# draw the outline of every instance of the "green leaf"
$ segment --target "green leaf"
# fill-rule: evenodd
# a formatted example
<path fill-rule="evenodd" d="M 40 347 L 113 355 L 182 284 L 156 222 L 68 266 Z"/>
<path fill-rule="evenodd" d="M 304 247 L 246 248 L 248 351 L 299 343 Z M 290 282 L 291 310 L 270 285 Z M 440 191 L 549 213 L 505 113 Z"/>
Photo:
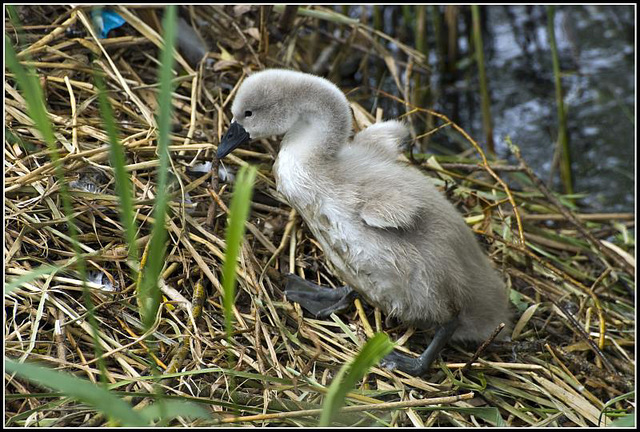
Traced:
<path fill-rule="evenodd" d="M 174 61 L 174 47 L 176 31 L 176 6 L 168 6 L 163 19 L 164 39 L 164 44 L 161 56 L 160 81 L 160 88 L 158 104 L 160 112 L 157 120 L 158 128 L 158 148 L 159 166 L 157 176 L 156 200 L 154 214 L 155 221 L 150 240 L 149 253 L 143 276 L 138 292 L 141 307 L 140 314 L 144 325 L 148 328 L 153 324 L 161 301 L 161 293 L 158 285 L 158 281 L 164 262 L 167 234 L 165 226 L 166 209 L 168 197 L 167 188 L 167 183 L 169 167 L 169 157 L 168 148 L 171 117 L 172 70 Z"/>
<path fill-rule="evenodd" d="M 46 110 L 41 86 L 33 68 L 25 67 L 20 63 L 7 34 L 5 34 L 5 62 L 14 75 L 22 94 L 26 101 L 29 115 L 42 135 L 49 151 L 54 168 L 55 175 L 59 182 L 59 193 L 69 229 L 70 239 L 77 261 L 78 271 L 83 282 L 83 297 L 88 315 L 88 320 L 92 328 L 92 334 L 94 341 L 94 348 L 99 367 L 102 372 L 101 379 L 106 380 L 104 361 L 101 357 L 101 351 L 97 333 L 97 324 L 95 319 L 93 302 L 86 284 L 86 268 L 78 238 L 78 231 L 73 215 L 73 211 L 63 167 L 61 162 L 53 127 Z"/>
<path fill-rule="evenodd" d="M 94 80 L 98 89 L 98 97 L 101 113 L 107 134 L 109 138 L 111 164 L 114 170 L 116 185 L 116 190 L 118 194 L 121 212 L 120 217 L 122 223 L 125 228 L 125 233 L 129 249 L 128 255 L 130 260 L 135 261 L 138 257 L 136 238 L 137 227 L 135 221 L 135 213 L 133 209 L 132 198 L 132 190 L 131 181 L 125 169 L 125 157 L 124 150 L 118 138 L 118 134 L 112 108 L 108 101 L 106 94 L 104 81 L 100 73 L 97 70 L 94 76 Z M 137 280 L 137 275 L 133 275 L 133 279 Z"/>
<path fill-rule="evenodd" d="M 235 184 L 234 191 L 229 210 L 229 219 L 226 234 L 226 245 L 225 258 L 223 268 L 222 281 L 224 296 L 223 302 L 227 337 L 229 338 L 232 330 L 232 309 L 235 293 L 237 259 L 245 230 L 245 223 L 249 214 L 251 199 L 253 191 L 253 186 L 257 173 L 257 168 L 253 166 L 245 166 L 239 170 Z"/>
<path fill-rule="evenodd" d="M 611 427 L 621 428 L 624 427 L 634 428 L 635 426 L 635 414 L 632 413 L 619 418 L 611 422 L 608 426 Z"/>
<path fill-rule="evenodd" d="M 343 404 L 347 394 L 361 380 L 371 367 L 375 365 L 387 354 L 392 351 L 394 345 L 389 339 L 387 335 L 382 333 L 376 333 L 362 348 L 358 354 L 351 363 L 344 365 L 334 379 L 328 390 L 323 406 L 323 410 L 320 418 L 319 425 L 321 427 L 329 426 L 334 416 Z"/>
<path fill-rule="evenodd" d="M 465 413 L 480 418 L 497 427 L 501 427 L 505 426 L 504 420 L 501 416 L 498 408 L 494 407 L 446 407 L 446 410 L 451 411 L 455 411 Z"/>
<path fill-rule="evenodd" d="M 618 402 L 635 397 L 635 391 L 631 391 L 631 392 L 626 393 L 613 398 L 605 403 L 600 413 L 598 421 L 598 426 L 600 426 L 601 422 L 602 416 L 605 415 L 609 407 Z M 611 426 L 613 425 L 608 425 Z"/>
<path fill-rule="evenodd" d="M 140 411 L 140 415 L 146 419 L 148 424 L 160 420 L 164 422 L 179 417 L 194 419 L 209 419 L 211 417 L 207 410 L 196 404 L 188 402 L 174 400 L 168 401 L 161 400 L 151 405 L 146 407 Z"/>
<path fill-rule="evenodd" d="M 529 304 L 524 298 L 524 296 L 514 289 L 510 289 L 510 299 L 511 301 L 516 307 L 520 312 L 524 312 L 529 306 Z"/>
<path fill-rule="evenodd" d="M 124 401 L 111 394 L 110 392 L 87 381 L 68 374 L 30 363 L 18 363 L 5 358 L 5 368 L 7 373 L 15 373 L 25 379 L 51 389 L 61 392 L 70 397 L 86 404 L 101 412 L 111 420 L 115 421 L 124 426 L 143 426 L 147 425 L 143 417 Z"/>

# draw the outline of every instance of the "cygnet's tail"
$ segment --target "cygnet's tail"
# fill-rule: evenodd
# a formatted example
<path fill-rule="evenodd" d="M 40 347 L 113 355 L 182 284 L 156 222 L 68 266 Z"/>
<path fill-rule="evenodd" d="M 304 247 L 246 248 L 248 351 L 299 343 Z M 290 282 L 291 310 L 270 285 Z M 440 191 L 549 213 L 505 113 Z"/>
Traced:
<path fill-rule="evenodd" d="M 395 159 L 401 151 L 400 146 L 404 140 L 409 135 L 409 131 L 403 122 L 395 120 L 391 120 L 379 123 L 376 123 L 357 133 L 353 139 L 353 145 L 356 146 L 368 147 L 371 151 L 379 154 L 387 158 Z"/>

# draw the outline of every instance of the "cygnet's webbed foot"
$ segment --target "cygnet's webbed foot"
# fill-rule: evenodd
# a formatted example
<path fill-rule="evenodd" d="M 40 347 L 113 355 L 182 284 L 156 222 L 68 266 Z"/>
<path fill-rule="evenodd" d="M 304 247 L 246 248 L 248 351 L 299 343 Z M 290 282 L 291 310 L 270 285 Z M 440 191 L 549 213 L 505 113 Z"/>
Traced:
<path fill-rule="evenodd" d="M 349 307 L 356 296 L 356 292 L 348 286 L 346 286 L 334 289 L 317 285 L 294 274 L 288 274 L 286 278 L 285 293 L 287 300 L 299 303 L 304 309 L 321 319 L 329 316 L 333 313 L 338 313 L 344 311 Z"/>
<path fill-rule="evenodd" d="M 380 365 L 382 367 L 389 370 L 399 370 L 413 376 L 422 376 L 428 370 L 432 363 L 426 364 L 421 361 L 420 357 L 416 358 L 405 355 L 395 351 L 393 351 L 382 359 Z"/>
<path fill-rule="evenodd" d="M 425 351 L 417 358 L 410 357 L 395 351 L 384 357 L 381 362 L 381 366 L 387 369 L 396 369 L 414 376 L 421 376 L 425 375 L 440 352 L 449 341 L 459 324 L 458 318 L 455 318 L 445 324 L 438 327 L 433 339 Z"/>

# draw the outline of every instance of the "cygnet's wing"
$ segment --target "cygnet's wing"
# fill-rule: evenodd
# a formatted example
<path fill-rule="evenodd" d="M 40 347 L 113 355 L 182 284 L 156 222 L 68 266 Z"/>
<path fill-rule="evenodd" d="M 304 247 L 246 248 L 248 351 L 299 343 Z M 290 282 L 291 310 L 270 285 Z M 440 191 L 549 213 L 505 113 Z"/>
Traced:
<path fill-rule="evenodd" d="M 386 158 L 395 159 L 400 152 L 400 145 L 405 138 L 409 135 L 408 129 L 402 122 L 393 120 L 383 122 L 374 124 L 359 132 L 354 136 L 352 145 L 356 147 L 365 147 L 370 151 Z"/>
<path fill-rule="evenodd" d="M 424 185 L 427 180 L 420 172 L 399 162 L 391 162 L 386 164 L 377 166 L 378 169 L 367 175 L 359 190 L 358 199 L 360 203 L 359 212 L 361 218 L 367 225 L 377 228 L 392 228 L 408 230 L 416 226 L 423 209 L 426 205 L 424 190 Z"/>
<path fill-rule="evenodd" d="M 421 190 L 425 180 L 422 174 L 397 161 L 402 141 L 410 134 L 403 122 L 392 120 L 374 124 L 355 135 L 351 144 L 342 153 L 342 162 L 356 184 L 357 209 L 361 218 L 367 225 L 377 228 L 386 228 L 409 229 L 414 226 L 424 204 L 424 199 Z"/>

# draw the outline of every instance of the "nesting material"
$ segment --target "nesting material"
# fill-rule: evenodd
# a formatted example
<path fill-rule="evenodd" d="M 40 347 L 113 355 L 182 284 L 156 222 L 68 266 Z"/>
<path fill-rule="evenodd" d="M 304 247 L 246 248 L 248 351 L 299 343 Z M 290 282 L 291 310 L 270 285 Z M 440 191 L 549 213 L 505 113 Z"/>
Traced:
<path fill-rule="evenodd" d="M 326 266 L 328 259 L 308 227 L 276 192 L 271 167 L 276 155 L 277 141 L 260 140 L 227 156 L 222 163 L 232 172 L 245 162 L 260 166 L 256 193 L 238 271 L 235 333 L 226 345 L 219 279 L 224 247 L 226 212 L 233 186 L 217 180 L 215 162 L 210 173 L 189 173 L 187 167 L 216 160 L 214 152 L 232 117 L 229 110 L 235 86 L 248 71 L 288 63 L 291 68 L 305 71 L 309 62 L 297 52 L 311 55 L 330 43 L 318 30 L 320 19 L 300 15 L 294 23 L 303 31 L 281 43 L 261 41 L 236 31 L 276 25 L 280 14 L 244 4 L 241 11 L 228 6 L 196 6 L 188 8 L 189 22 L 207 22 L 199 28 L 221 73 L 203 69 L 203 75 L 175 75 L 174 123 L 185 126 L 171 134 L 172 169 L 197 207 L 191 216 L 178 202 L 169 206 L 169 236 L 162 288 L 169 303 L 152 335 L 158 342 L 160 360 L 180 373 L 170 385 L 172 393 L 207 398 L 216 419 L 248 426 L 316 426 L 318 417 L 304 410 L 321 408 L 323 392 L 342 365 L 353 357 L 371 330 L 386 330 L 403 352 L 418 355 L 431 336 L 424 331 L 385 324 L 385 315 L 367 308 L 328 320 L 301 319 L 298 308 L 283 300 L 281 273 L 293 272 L 324 286 L 342 284 Z M 465 218 L 495 266 L 504 275 L 514 313 L 513 344 L 492 344 L 472 361 L 478 346 L 451 344 L 446 353 L 446 369 L 422 379 L 374 368 L 347 400 L 353 411 L 340 417 L 341 425 L 444 426 L 496 426 L 496 412 L 507 426 L 595 426 L 604 403 L 633 390 L 635 383 L 635 275 L 603 255 L 525 174 L 516 161 L 483 161 L 480 145 L 443 114 L 412 107 L 410 100 L 375 92 L 378 99 L 396 105 L 405 122 L 434 125 L 428 136 L 432 140 L 457 139 L 469 151 L 446 158 L 438 155 L 416 156 L 415 166 L 425 171 Z M 121 36 L 101 40 L 102 52 L 68 5 L 17 7 L 26 33 L 23 49 L 31 52 L 60 145 L 67 183 L 76 180 L 90 167 L 98 167 L 109 177 L 96 192 L 70 190 L 82 251 L 92 254 L 87 264 L 120 289 L 114 292 L 91 286 L 106 365 L 114 381 L 133 379 L 129 386 L 146 404 L 154 401 L 141 395 L 153 391 L 147 381 L 134 381 L 150 373 L 141 359 L 146 357 L 133 289 L 108 152 L 108 141 L 99 112 L 90 69 L 80 59 L 98 55 L 97 67 L 103 69 L 132 180 L 141 251 L 151 230 L 157 161 L 154 126 L 149 121 L 156 107 L 157 33 L 140 19 L 121 26 Z M 8 282 L 44 264 L 70 265 L 75 260 L 60 206 L 59 186 L 43 140 L 34 128 L 10 72 L 5 73 L 5 188 L 4 247 L 5 277 Z M 36 361 L 98 382 L 93 342 L 77 273 L 72 265 L 55 275 L 38 278 L 5 296 L 5 356 Z M 50 398 L 28 397 L 44 390 L 17 377 L 5 382 L 5 424 L 15 427 L 29 409 L 39 409 L 50 426 L 101 426 L 108 420 L 67 399 L 63 407 L 47 408 Z M 618 252 L 634 262 L 635 232 L 634 214 L 587 214 L 572 209 L 583 229 L 619 248 Z M 358 36 L 353 44 L 341 43 L 336 54 L 359 60 L 366 52 L 371 60 L 395 57 L 368 35 L 365 24 L 328 22 Z M 364 90 L 340 84 L 354 110 L 357 131 L 376 121 L 365 103 Z M 443 404 L 438 411 L 410 408 L 419 400 L 465 392 L 476 391 L 475 399 L 457 402 L 456 411 Z M 407 83 L 426 66 L 421 58 L 398 40 L 399 51 L 414 64 Z M 159 8 L 117 7 L 122 16 L 140 17 L 144 9 L 155 15 Z M 625 398 L 609 409 L 631 410 L 632 399 Z M 230 392 L 231 366 L 237 371 L 235 392 Z M 227 348 L 235 355 L 236 365 L 227 364 Z M 313 11 L 332 17 L 326 7 L 312 7 Z M 183 188 L 178 184 L 172 199 L 182 197 Z M 518 225 L 509 193 L 522 219 Z M 371 403 L 388 410 L 371 411 Z M 42 418 L 29 412 L 29 422 Z M 64 81 L 64 70 L 75 75 Z M 110 59 L 121 75 L 111 70 Z"/>

